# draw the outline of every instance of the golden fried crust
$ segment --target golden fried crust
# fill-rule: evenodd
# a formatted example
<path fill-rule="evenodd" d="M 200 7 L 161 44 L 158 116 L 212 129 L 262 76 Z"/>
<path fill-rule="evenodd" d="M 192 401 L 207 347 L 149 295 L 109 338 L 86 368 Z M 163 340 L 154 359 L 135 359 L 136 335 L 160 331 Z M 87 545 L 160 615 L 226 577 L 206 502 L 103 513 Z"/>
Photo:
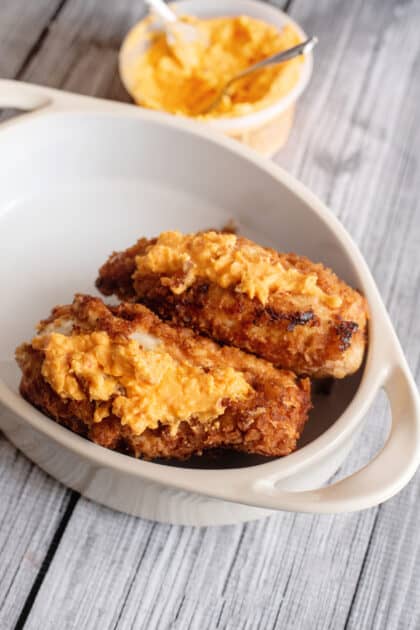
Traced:
<path fill-rule="evenodd" d="M 190 327 L 219 341 L 246 350 L 272 362 L 277 366 L 317 378 L 330 377 L 342 378 L 356 371 L 361 365 L 366 347 L 368 310 L 366 300 L 360 294 L 338 278 L 330 269 L 295 254 L 276 254 L 285 269 L 294 268 L 305 274 L 316 274 L 320 288 L 328 295 L 336 295 L 342 298 L 341 306 L 333 309 L 310 296 L 285 293 L 273 295 L 265 306 L 232 288 L 224 289 L 199 277 L 192 286 L 180 295 L 176 295 L 166 286 L 161 284 L 161 274 L 152 273 L 131 279 L 136 268 L 134 257 L 145 254 L 146 250 L 155 240 L 140 239 L 134 246 L 123 252 L 112 254 L 108 261 L 101 267 L 96 285 L 104 295 L 114 294 L 125 300 L 139 300 L 163 318 Z"/>
<path fill-rule="evenodd" d="M 160 338 L 167 347 L 182 360 L 189 360 L 204 366 L 230 366 L 241 371 L 253 390 L 251 396 L 239 402 L 229 401 L 225 412 L 212 423 L 204 425 L 197 421 L 182 422 L 175 436 L 167 428 L 161 424 L 157 430 L 148 429 L 140 435 L 135 435 L 128 425 L 122 425 L 116 416 L 110 416 L 97 423 L 92 422 L 97 402 L 89 400 L 78 401 L 61 398 L 42 377 L 43 352 L 26 343 L 19 347 L 16 354 L 22 373 L 20 391 L 27 400 L 59 423 L 103 446 L 145 459 L 166 458 L 182 459 L 211 448 L 229 447 L 239 451 L 270 456 L 286 455 L 294 450 L 307 418 L 310 407 L 310 384 L 308 379 L 300 379 L 290 372 L 274 368 L 271 364 L 231 347 L 221 347 L 209 340 L 198 336 L 188 329 L 168 325 L 140 304 L 124 304 L 114 307 L 107 307 L 98 299 L 87 296 L 76 296 L 73 305 L 56 307 L 49 318 L 41 324 L 41 329 L 58 318 L 72 318 L 74 322 L 74 333 L 102 330 L 113 336 L 129 335 L 139 329 Z"/>

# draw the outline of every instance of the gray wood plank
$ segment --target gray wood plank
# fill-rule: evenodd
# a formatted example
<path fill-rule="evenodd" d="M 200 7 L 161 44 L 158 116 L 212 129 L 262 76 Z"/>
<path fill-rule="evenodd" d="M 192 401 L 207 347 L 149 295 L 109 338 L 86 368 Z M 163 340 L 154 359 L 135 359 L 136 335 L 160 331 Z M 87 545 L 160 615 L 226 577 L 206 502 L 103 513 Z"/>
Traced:
<path fill-rule="evenodd" d="M 66 504 L 68 494 L 59 483 L 51 479 L 19 453 L 0 435 L 0 613 L 0 628 L 12 628 L 39 571 Z"/>
<path fill-rule="evenodd" d="M 108 1 L 102 3 L 97 0 L 68 0 L 57 18 L 51 26 L 41 48 L 28 65 L 22 78 L 29 81 L 80 93 L 124 100 L 128 98 L 119 80 L 117 69 L 117 56 L 122 39 L 129 29 L 145 12 L 144 3 L 140 0 L 121 0 L 117 3 Z"/>
<path fill-rule="evenodd" d="M 419 473 L 404 491 L 390 501 L 380 507 L 375 525 L 371 532 L 366 559 L 361 571 L 358 588 L 353 605 L 349 612 L 348 629 L 368 628 L 376 629 L 387 628 L 397 628 L 417 630 L 420 626 L 420 604 L 418 593 L 420 549 L 418 538 L 418 508 L 420 496 Z M 420 328 L 417 317 L 413 316 L 410 321 L 404 323 L 400 322 L 400 336 L 409 343 L 411 339 L 420 339 Z M 413 289 L 411 282 L 405 282 L 396 294 L 391 311 L 396 313 L 396 320 Z M 418 384 L 420 380 L 420 373 L 418 367 L 418 350 L 410 349 L 408 354 L 413 364 L 417 361 L 416 378 Z M 401 263 L 407 267 L 406 274 L 407 279 L 413 273 L 412 259 Z M 417 227 L 417 252 L 420 244 L 419 240 L 420 234 Z M 414 237 L 408 245 L 413 245 Z M 418 307 L 418 296 L 416 300 Z"/>
<path fill-rule="evenodd" d="M 203 530 L 155 525 L 102 508 L 80 499 L 39 592 L 26 627 L 31 628 L 236 628 L 343 628 L 348 618 L 350 628 L 418 628 L 420 604 L 415 595 L 418 545 L 415 540 L 417 485 L 414 481 L 404 492 L 381 508 L 360 514 L 333 516 L 279 514 L 263 522 L 236 527 Z M 316 4 L 295 0 L 291 12 L 308 30 L 321 36 L 314 79 L 300 108 L 297 124 L 287 149 L 278 156 L 278 161 L 296 174 L 329 203 L 361 245 L 391 311 L 413 368 L 418 357 L 420 337 L 412 286 L 418 286 L 415 265 L 419 242 L 419 221 L 416 191 L 420 171 L 416 158 L 416 78 L 419 44 L 415 32 L 416 4 L 344 2 L 321 1 Z M 119 38 L 140 12 L 136 2 L 122 2 L 114 5 L 113 19 L 109 20 L 109 5 L 71 0 L 62 11 L 24 75 L 26 79 L 93 94 L 121 97 L 123 92 L 115 77 L 115 61 Z M 340 474 L 345 474 L 365 462 L 379 446 L 386 426 L 386 404 L 382 396 L 369 414 L 369 425 Z M 17 594 L 17 582 L 9 589 L 10 602 Z M 19 604 L 8 612 L 13 619 Z"/>
<path fill-rule="evenodd" d="M 320 576 L 318 588 L 321 595 L 320 605 L 329 605 L 328 598 L 337 601 L 343 585 L 340 579 L 335 582 L 335 593 L 328 589 L 330 578 L 328 570 L 337 558 L 347 567 L 347 580 L 356 580 L 364 550 L 358 542 L 365 525 L 356 515 L 341 517 L 322 517 L 285 514 L 245 526 L 203 529 L 172 527 L 151 524 L 99 508 L 86 501 L 80 501 L 49 571 L 27 624 L 27 628 L 55 628 L 59 622 L 62 628 L 82 627 L 86 629 L 103 628 L 216 628 L 241 628 L 274 627 L 275 619 L 284 604 L 284 614 L 298 622 L 297 628 L 324 627 L 325 615 L 313 610 L 313 598 L 305 599 L 308 583 L 304 580 L 298 598 L 293 586 L 310 567 Z M 336 535 L 342 534 L 342 544 L 331 546 L 328 539 L 333 530 Z M 363 517 L 369 523 L 374 514 L 367 512 Z M 60 586 L 54 582 L 59 576 Z M 316 619 L 319 625 L 311 625 Z"/>
<path fill-rule="evenodd" d="M 0 59 L 0 77 L 5 78 L 14 78 L 19 75 L 29 55 L 47 32 L 50 24 L 64 0 L 37 0 L 37 2 L 16 2 L 12 1 L 2 2 L 1 10 L 0 29 L 1 52 Z"/>

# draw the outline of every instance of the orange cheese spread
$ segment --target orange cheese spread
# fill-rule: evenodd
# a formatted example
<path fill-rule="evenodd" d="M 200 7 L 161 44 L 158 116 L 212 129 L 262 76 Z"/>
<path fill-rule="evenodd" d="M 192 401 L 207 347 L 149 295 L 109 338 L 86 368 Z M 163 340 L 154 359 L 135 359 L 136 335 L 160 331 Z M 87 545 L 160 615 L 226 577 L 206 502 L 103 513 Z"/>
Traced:
<path fill-rule="evenodd" d="M 214 420 L 224 412 L 228 400 L 239 400 L 245 398 L 252 390 L 241 373 L 229 367 L 215 368 L 209 371 L 188 362 L 181 362 L 172 357 L 162 344 L 158 344 L 151 350 L 146 350 L 134 339 L 112 338 L 105 332 L 100 331 L 87 334 L 77 334 L 69 336 L 58 333 L 35 337 L 31 345 L 44 353 L 42 375 L 58 395 L 66 399 L 99 401 L 93 421 L 98 422 L 112 413 L 120 418 L 123 425 L 128 425 L 135 434 L 142 434 L 147 428 L 156 429 L 159 423 L 169 426 L 172 434 L 176 433 L 179 423 L 193 418 L 203 423 Z"/>
<path fill-rule="evenodd" d="M 267 57 L 301 43 L 301 37 L 294 27 L 288 23 L 280 32 L 275 26 L 247 16 L 224 17 L 202 20 L 188 16 L 181 19 L 195 27 L 199 36 L 193 41 L 183 41 L 181 36 L 168 38 L 162 30 L 153 30 L 153 18 L 149 17 L 138 24 L 128 35 L 125 46 L 126 53 L 121 60 L 121 69 L 125 82 L 137 103 L 146 107 L 189 116 L 199 116 L 213 101 L 220 91 L 231 78 L 251 65 Z M 299 81 L 302 62 L 302 58 L 297 58 L 263 69 L 235 83 L 216 108 L 211 112 L 210 116 L 239 116 L 248 114 L 268 106 L 279 100 L 291 91 Z"/>
<path fill-rule="evenodd" d="M 233 234 L 218 233 L 214 231 L 184 235 L 177 231 L 163 232 L 154 244 L 149 247 L 145 255 L 136 257 L 136 271 L 133 276 L 134 280 L 139 276 L 150 273 L 164 274 L 161 280 L 163 285 L 169 286 L 174 294 L 181 294 L 194 283 L 197 278 L 203 278 L 212 282 L 223 288 L 234 287 L 236 291 L 247 294 L 250 299 L 257 298 L 264 306 L 268 301 L 270 296 L 278 292 L 286 292 L 314 296 L 321 301 L 334 308 L 341 305 L 341 297 L 327 294 L 317 285 L 317 274 L 305 274 L 293 268 L 285 269 L 275 253 L 244 239 L 238 243 L 238 237 Z"/>

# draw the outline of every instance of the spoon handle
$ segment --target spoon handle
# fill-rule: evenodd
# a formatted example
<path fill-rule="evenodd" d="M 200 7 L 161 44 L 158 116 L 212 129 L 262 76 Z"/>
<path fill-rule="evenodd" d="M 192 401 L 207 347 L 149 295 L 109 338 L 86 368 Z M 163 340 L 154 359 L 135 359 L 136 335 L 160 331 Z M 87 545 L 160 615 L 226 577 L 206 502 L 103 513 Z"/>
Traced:
<path fill-rule="evenodd" d="M 253 65 L 248 67 L 242 72 L 237 74 L 227 85 L 229 85 L 235 81 L 248 75 L 257 70 L 286 61 L 302 54 L 305 54 L 309 52 L 314 48 L 318 41 L 317 37 L 312 37 L 293 47 L 281 52 L 275 54 L 260 61 Z"/>
<path fill-rule="evenodd" d="M 146 4 L 158 14 L 161 19 L 165 22 L 172 22 L 170 23 L 176 22 L 178 18 L 174 13 L 167 5 L 163 0 L 145 0 Z"/>
<path fill-rule="evenodd" d="M 266 58 L 247 68 L 233 77 L 226 83 L 217 96 L 200 114 L 207 114 L 213 110 L 218 105 L 225 94 L 227 94 L 231 86 L 238 80 L 250 74 L 259 69 L 286 61 L 300 55 L 311 51 L 319 40 L 314 36 L 295 46 Z"/>

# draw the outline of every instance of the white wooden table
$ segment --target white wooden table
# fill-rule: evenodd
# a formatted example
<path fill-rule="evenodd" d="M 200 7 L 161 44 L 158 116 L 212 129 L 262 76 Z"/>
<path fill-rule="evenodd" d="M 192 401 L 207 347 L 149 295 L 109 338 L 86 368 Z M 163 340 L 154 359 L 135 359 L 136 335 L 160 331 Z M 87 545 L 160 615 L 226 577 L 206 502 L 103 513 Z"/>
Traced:
<path fill-rule="evenodd" d="M 266 520 L 242 526 L 211 529 L 173 527 L 150 523 L 102 508 L 65 489 L 20 454 L 0 434 L 0 629 L 22 628 L 43 630 L 172 629 L 293 629 L 416 630 L 420 628 L 420 475 L 399 495 L 382 506 L 361 513 L 335 516 L 318 516 L 281 513 Z M 314 77 L 299 109 L 296 125 L 287 147 L 276 159 L 327 202 L 360 245 L 382 292 L 415 375 L 419 379 L 420 323 L 420 3 L 413 0 L 295 0 L 279 3 L 311 33 L 319 35 Z M 117 50 L 125 32 L 144 11 L 139 0 L 2 0 L 0 8 L 0 76 L 25 80 L 89 94 L 127 100 L 116 73 Z M 367 428 L 339 475 L 360 467 L 377 450 L 386 433 L 388 419 L 386 401 L 380 397 L 371 411 Z"/>

